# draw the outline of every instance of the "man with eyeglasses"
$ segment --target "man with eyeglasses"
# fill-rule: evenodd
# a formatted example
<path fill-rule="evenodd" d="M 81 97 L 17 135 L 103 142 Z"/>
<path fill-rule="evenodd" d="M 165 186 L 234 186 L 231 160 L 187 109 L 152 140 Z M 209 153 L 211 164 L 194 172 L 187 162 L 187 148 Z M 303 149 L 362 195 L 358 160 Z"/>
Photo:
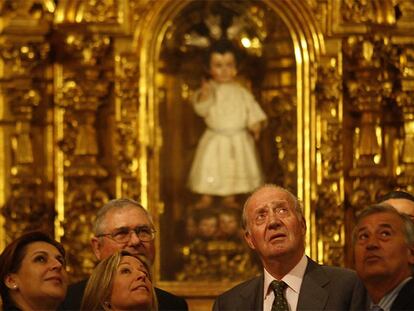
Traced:
<path fill-rule="evenodd" d="M 147 211 L 138 203 L 130 199 L 115 199 L 104 205 L 97 213 L 93 230 L 94 235 L 91 240 L 92 249 L 98 260 L 103 260 L 119 250 L 125 250 L 134 255 L 143 255 L 152 263 L 154 262 L 155 254 L 154 240 L 155 236 L 155 232 L 151 217 Z M 158 301 L 158 310 L 189 310 L 185 300 L 161 289 L 155 288 Z M 65 300 L 60 308 L 62 310 L 79 310 L 83 294 L 87 281 L 85 280 L 70 286 Z"/>

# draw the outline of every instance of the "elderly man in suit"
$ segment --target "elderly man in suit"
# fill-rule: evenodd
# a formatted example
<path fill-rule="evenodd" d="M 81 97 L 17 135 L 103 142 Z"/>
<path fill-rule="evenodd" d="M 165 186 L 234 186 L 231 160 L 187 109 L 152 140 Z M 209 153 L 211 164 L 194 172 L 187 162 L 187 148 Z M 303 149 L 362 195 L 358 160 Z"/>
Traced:
<path fill-rule="evenodd" d="M 244 206 L 242 220 L 245 233 L 245 238 L 249 246 L 258 253 L 264 268 L 262 275 L 239 285 L 218 297 L 214 305 L 214 310 L 285 310 L 342 310 L 359 309 L 358 305 L 353 305 L 353 297 L 358 295 L 357 287 L 358 279 L 355 272 L 343 268 L 323 266 L 316 263 L 305 255 L 305 243 L 306 225 L 300 202 L 294 195 L 285 189 L 274 185 L 265 185 L 256 190 L 247 200 Z"/>
<path fill-rule="evenodd" d="M 407 215 L 401 214 L 390 205 L 384 203 L 368 207 L 359 214 L 353 236 L 355 263 L 355 268 L 367 291 L 368 297 L 365 305 L 367 310 L 414 310 L 414 281 L 413 277 L 414 253 L 414 224 Z"/>
<path fill-rule="evenodd" d="M 380 198 L 379 202 L 388 204 L 392 206 L 399 212 L 408 215 L 414 223 L 414 196 L 411 194 L 407 192 L 399 190 L 393 190 L 382 197 Z"/>
<path fill-rule="evenodd" d="M 91 238 L 92 249 L 98 260 L 102 260 L 121 250 L 125 250 L 134 255 L 143 255 L 152 263 L 155 257 L 155 248 L 154 244 L 155 232 L 151 217 L 145 208 L 140 204 L 133 200 L 125 198 L 111 200 L 103 206 L 97 213 L 93 230 L 95 235 Z M 158 304 L 158 310 L 189 310 L 185 300 L 159 288 L 155 288 Z M 65 300 L 59 309 L 62 310 L 79 310 L 86 285 L 87 279 L 69 286 Z"/>

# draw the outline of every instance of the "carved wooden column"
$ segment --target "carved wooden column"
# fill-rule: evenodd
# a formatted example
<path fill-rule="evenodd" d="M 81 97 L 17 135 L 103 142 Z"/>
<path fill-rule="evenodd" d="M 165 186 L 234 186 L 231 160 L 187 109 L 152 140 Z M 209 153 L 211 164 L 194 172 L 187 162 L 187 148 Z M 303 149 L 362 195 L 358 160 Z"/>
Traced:
<path fill-rule="evenodd" d="M 54 235 L 54 214 L 53 205 L 50 199 L 52 194 L 48 182 L 52 182 L 43 167 L 48 164 L 47 143 L 47 125 L 50 121 L 47 114 L 48 101 L 47 92 L 47 63 L 50 47 L 45 37 L 49 32 L 51 20 L 51 12 L 44 7 L 28 0 L 19 4 L 12 2 L 1 6 L 0 61 L 0 79 L 2 114 L 0 118 L 3 144 L 7 147 L 1 150 L 4 162 L 0 164 L 4 170 L 1 177 L 2 191 L 2 207 L 1 212 L 5 219 L 4 227 L 6 241 L 15 238 L 26 230 L 41 229 Z M 55 9 L 49 6 L 49 10 Z"/>
<path fill-rule="evenodd" d="M 57 179 L 61 178 L 65 188 L 57 190 L 64 196 L 64 220 L 63 224 L 64 234 L 62 240 L 68 251 L 68 267 L 74 278 L 81 278 L 83 274 L 91 271 L 94 265 L 94 260 L 90 247 L 90 240 L 91 228 L 97 209 L 107 201 L 109 196 L 108 188 L 104 186 L 104 181 L 108 174 L 107 169 L 100 163 L 105 157 L 105 151 L 101 147 L 110 148 L 112 144 L 108 137 L 100 136 L 96 130 L 98 122 L 109 122 L 107 118 L 96 119 L 98 114 L 103 114 L 103 107 L 108 104 L 107 98 L 110 93 L 110 69 L 105 68 L 102 59 L 109 52 L 110 42 L 107 36 L 70 33 L 66 35 L 65 49 L 61 57 L 65 57 L 67 61 L 60 69 L 56 102 L 62 115 L 63 122 L 58 125 L 57 133 L 61 133 L 58 139 L 62 156 L 61 169 L 64 173 Z M 109 131 L 111 127 L 106 127 Z"/>
<path fill-rule="evenodd" d="M 414 48 L 413 39 L 409 37 L 407 39 L 407 34 L 412 34 L 414 27 L 414 2 L 407 0 L 402 0 L 399 4 L 399 8 L 401 13 L 401 17 L 397 24 L 401 36 L 394 38 L 393 43 L 400 48 L 401 52 L 399 56 L 397 64 L 399 71 L 399 77 L 401 81 L 401 86 L 399 91 L 396 96 L 396 103 L 402 113 L 402 123 L 400 131 L 402 133 L 400 141 L 397 145 L 399 147 L 398 156 L 395 174 L 397 175 L 397 186 L 414 193 Z"/>
<path fill-rule="evenodd" d="M 55 15 L 56 33 L 57 66 L 54 73 L 56 106 L 55 113 L 58 150 L 56 154 L 57 171 L 56 175 L 57 189 L 56 203 L 63 242 L 69 250 L 69 267 L 75 280 L 91 272 L 95 259 L 90 247 L 90 241 L 92 226 L 97 209 L 110 198 L 129 197 L 140 201 L 141 190 L 140 169 L 139 112 L 138 106 L 139 96 L 139 52 L 132 37 L 132 25 L 141 18 L 140 12 L 151 8 L 146 1 L 83 1 L 74 0 L 70 6 L 68 2 L 60 2 Z M 82 4 L 75 7 L 74 3 Z"/>
<path fill-rule="evenodd" d="M 381 191 L 387 187 L 388 180 L 387 176 L 388 172 L 384 149 L 384 130 L 382 120 L 382 112 L 392 92 L 393 84 L 397 82 L 392 80 L 392 66 L 385 61 L 390 58 L 392 49 L 390 41 L 385 37 L 379 35 L 375 37 L 350 37 L 344 47 L 345 61 L 344 70 L 347 78 L 346 89 L 350 114 L 353 125 L 353 145 L 348 147 L 353 148 L 353 162 L 349 175 L 353 181 L 350 197 L 351 204 L 358 209 L 375 202 Z"/>
<path fill-rule="evenodd" d="M 316 87 L 316 93 L 318 106 L 317 121 L 317 184 L 316 217 L 318 232 L 318 254 L 323 254 L 323 258 L 317 258 L 325 263 L 341 266 L 344 266 L 344 250 L 345 238 L 344 234 L 343 177 L 343 138 L 342 123 L 343 119 L 342 104 L 342 79 L 337 59 L 333 57 L 325 59 L 318 69 L 318 81 Z"/>
<path fill-rule="evenodd" d="M 414 188 L 414 46 L 405 47 L 401 57 L 402 62 L 401 63 L 401 91 L 397 99 L 397 104 L 401 109 L 403 117 L 403 138 L 401 144 L 401 154 L 399 160 L 400 165 L 398 169 L 398 183 L 402 186 L 409 188 L 411 192 Z"/>
<path fill-rule="evenodd" d="M 116 193 L 116 197 L 123 196 L 140 201 L 139 163 L 138 123 L 139 108 L 138 91 L 138 80 L 139 72 L 138 63 L 134 55 L 123 53 L 115 58 L 115 103 L 116 141 Z"/>

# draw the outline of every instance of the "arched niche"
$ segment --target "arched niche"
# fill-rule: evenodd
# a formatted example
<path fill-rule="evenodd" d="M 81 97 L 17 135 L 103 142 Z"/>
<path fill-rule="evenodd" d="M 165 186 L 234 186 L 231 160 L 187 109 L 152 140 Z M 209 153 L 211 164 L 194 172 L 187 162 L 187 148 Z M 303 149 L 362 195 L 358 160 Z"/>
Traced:
<path fill-rule="evenodd" d="M 176 271 L 181 268 L 176 262 L 180 248 L 180 237 L 185 226 L 183 221 L 188 213 L 188 206 L 194 198 L 185 189 L 186 175 L 191 159 L 191 147 L 196 139 L 189 137 L 199 130 L 200 120 L 191 115 L 191 110 L 187 101 L 189 94 L 200 82 L 200 67 L 195 50 L 187 49 L 193 64 L 185 62 L 186 51 L 180 51 L 179 34 L 184 35 L 196 23 L 202 23 L 205 18 L 200 11 L 222 6 L 236 16 L 246 16 L 250 27 L 261 25 L 271 43 L 264 44 L 262 54 L 255 58 L 262 75 L 260 83 L 252 79 L 254 70 L 245 67 L 241 75 L 271 118 L 270 124 L 263 134 L 258 148 L 268 177 L 267 181 L 282 184 L 293 190 L 303 202 L 308 227 L 307 240 L 307 254 L 316 255 L 316 233 L 312 226 L 315 215 L 310 205 L 315 182 L 315 102 L 313 90 L 316 79 L 315 63 L 324 51 L 323 39 L 309 8 L 304 2 L 272 1 L 253 2 L 245 1 L 157 1 L 142 19 L 136 24 L 134 42 L 140 63 L 140 81 L 139 86 L 140 108 L 141 178 L 143 200 L 154 213 L 160 232 L 157 242 L 160 251 L 157 261 L 157 280 L 167 286 L 175 287 L 178 292 L 180 287 L 176 281 Z M 219 293 L 222 287 L 207 291 L 206 295 Z M 278 168 L 284 170 L 282 181 L 276 172 Z M 185 289 L 197 291 L 198 286 Z M 260 28 L 253 35 L 259 35 Z M 278 34 L 277 24 L 281 30 Z"/>

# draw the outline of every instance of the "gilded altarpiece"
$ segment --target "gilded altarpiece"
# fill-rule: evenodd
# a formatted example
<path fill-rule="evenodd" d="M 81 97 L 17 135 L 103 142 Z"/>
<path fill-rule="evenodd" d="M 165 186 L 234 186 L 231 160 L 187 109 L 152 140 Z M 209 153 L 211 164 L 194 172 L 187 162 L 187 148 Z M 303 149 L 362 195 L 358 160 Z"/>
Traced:
<path fill-rule="evenodd" d="M 186 297 L 194 309 L 208 309 L 214 297 L 232 285 L 259 272 L 259 264 L 243 243 L 237 225 L 240 209 L 222 206 L 218 200 L 206 210 L 197 210 L 193 205 L 199 197 L 188 190 L 186 183 L 195 148 L 205 125 L 192 109 L 191 97 L 201 83 L 205 65 L 204 56 L 209 44 L 221 37 L 232 39 L 240 53 L 238 80 L 252 92 L 268 117 L 268 122 L 256 145 L 266 180 L 290 188 L 303 202 L 307 225 L 307 254 L 317 261 L 342 266 L 351 266 L 350 236 L 356 212 L 394 187 L 414 191 L 414 2 L 405 0 L 315 0 L 299 1 L 277 0 L 250 1 L 132 0 L 41 0 L 5 1 L 0 3 L 0 248 L 23 231 L 41 227 L 61 240 L 68 251 L 68 267 L 73 280 L 81 279 L 93 269 L 95 261 L 89 247 L 90 231 L 96 210 L 111 198 L 130 197 L 142 202 L 152 214 L 157 228 L 156 244 L 158 251 L 154 271 L 156 285 Z M 200 236 L 200 221 L 207 217 L 215 218 L 210 236 Z M 246 196 L 236 197 L 240 206 Z"/>

